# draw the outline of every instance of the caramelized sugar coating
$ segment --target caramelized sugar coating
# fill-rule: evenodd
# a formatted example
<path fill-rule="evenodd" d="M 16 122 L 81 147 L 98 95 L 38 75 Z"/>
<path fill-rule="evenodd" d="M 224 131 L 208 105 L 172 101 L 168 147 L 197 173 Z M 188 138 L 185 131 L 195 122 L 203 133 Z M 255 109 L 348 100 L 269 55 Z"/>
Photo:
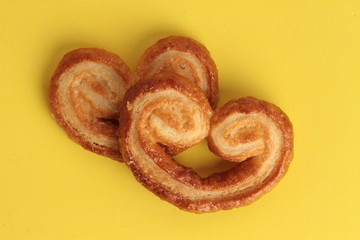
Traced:
<path fill-rule="evenodd" d="M 200 43 L 190 38 L 181 36 L 171 36 L 160 40 L 146 50 L 139 63 L 136 71 L 137 79 L 141 79 L 146 76 L 161 72 L 174 72 L 187 78 L 198 85 L 205 93 L 205 94 L 214 110 L 217 105 L 219 97 L 218 88 L 218 74 L 216 66 L 207 49 Z"/>
<path fill-rule="evenodd" d="M 65 55 L 59 64 L 51 80 L 49 92 L 50 109 L 56 121 L 66 132 L 70 138 L 92 152 L 112 158 L 121 161 L 121 156 L 119 150 L 117 133 L 119 109 L 125 92 L 130 85 L 131 73 L 129 67 L 116 55 L 101 49 L 93 48 L 82 48 L 70 52 Z"/>
<path fill-rule="evenodd" d="M 183 166 L 175 161 L 158 143 L 166 145 L 180 145 L 188 147 L 198 142 L 206 136 L 209 125 L 210 108 L 199 90 L 177 77 L 162 75 L 156 75 L 131 87 L 126 94 L 120 115 L 120 120 L 124 123 L 120 127 L 120 146 L 125 161 L 138 181 L 147 188 L 161 198 L 184 210 L 199 213 L 212 212 L 241 206 L 251 203 L 273 188 L 286 172 L 293 154 L 293 137 L 292 126 L 286 115 L 277 107 L 269 103 L 252 98 L 244 98 L 230 102 L 215 113 L 211 120 L 210 129 L 209 145 L 216 145 L 214 152 L 222 151 L 222 140 L 218 143 L 213 139 L 225 134 L 225 139 L 232 148 L 234 144 L 246 144 L 253 141 L 254 151 L 246 149 L 250 146 L 244 146 L 246 154 L 239 158 L 247 158 L 232 169 L 225 172 L 213 174 L 206 178 L 202 178 L 190 168 Z M 234 136 L 227 137 L 228 132 L 234 132 Z M 244 130 L 245 125 L 249 125 L 249 129 Z M 227 156 L 225 152 L 222 156 Z"/>

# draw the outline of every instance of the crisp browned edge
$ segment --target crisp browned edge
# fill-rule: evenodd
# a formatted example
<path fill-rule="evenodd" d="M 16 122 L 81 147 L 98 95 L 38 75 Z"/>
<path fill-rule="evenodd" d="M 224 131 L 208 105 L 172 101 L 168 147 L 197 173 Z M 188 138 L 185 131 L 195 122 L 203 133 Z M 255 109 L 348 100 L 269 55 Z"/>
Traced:
<path fill-rule="evenodd" d="M 64 120 L 58 109 L 59 105 L 61 105 L 57 97 L 59 85 L 60 76 L 69 69 L 82 62 L 89 61 L 100 63 L 110 66 L 120 75 L 127 85 L 129 85 L 131 80 L 131 72 L 129 68 L 118 55 L 108 52 L 105 50 L 97 48 L 80 48 L 67 53 L 60 62 L 51 79 L 49 90 L 49 106 L 53 116 L 56 121 L 66 132 L 69 138 L 81 145 L 84 148 L 98 154 L 111 158 L 115 160 L 122 161 L 122 158 L 120 152 L 104 146 L 99 146 L 87 141 L 87 139 L 77 133 L 77 131 Z"/>
<path fill-rule="evenodd" d="M 282 156 L 277 164 L 277 166 L 266 180 L 259 185 L 246 190 L 246 194 L 233 197 L 225 197 L 224 199 L 213 201 L 214 200 L 192 201 L 180 195 L 171 192 L 165 189 L 159 184 L 153 181 L 144 173 L 137 163 L 135 158 L 130 153 L 128 149 L 128 139 L 129 129 L 132 122 L 131 116 L 126 107 L 126 102 L 132 103 L 138 95 L 144 94 L 154 88 L 163 88 L 166 84 L 158 85 L 154 81 L 154 84 L 147 82 L 142 82 L 135 85 L 132 89 L 128 91 L 120 114 L 120 121 L 123 123 L 119 130 L 119 139 L 122 153 L 125 160 L 128 164 L 134 175 L 137 180 L 160 198 L 169 202 L 183 210 L 196 213 L 214 212 L 220 210 L 225 210 L 247 205 L 258 199 L 273 188 L 282 178 L 287 171 L 293 155 L 293 135 L 292 124 L 284 112 L 279 108 L 272 104 L 253 98 L 244 98 L 232 101 L 219 110 L 212 120 L 213 122 L 226 117 L 226 115 L 232 111 L 238 111 L 246 113 L 255 112 L 263 112 L 269 117 L 274 120 L 283 133 L 284 141 L 284 147 L 282 152 Z M 193 176 L 193 174 L 187 172 L 185 167 L 184 178 Z M 244 101 L 245 103 L 239 106 L 235 102 Z M 192 181 L 197 181 L 197 179 L 189 179 Z M 145 85 L 151 85 L 150 87 Z"/>
<path fill-rule="evenodd" d="M 208 77 L 209 90 L 209 94 L 208 98 L 211 106 L 214 110 L 217 105 L 219 100 L 218 79 L 218 73 L 216 65 L 210 54 L 208 50 L 204 45 L 197 41 L 188 37 L 180 36 L 170 36 L 165 38 L 161 39 L 147 49 L 141 58 L 138 64 L 136 71 L 136 78 L 139 79 L 143 78 L 147 74 L 149 70 L 150 64 L 157 56 L 166 51 L 170 50 L 174 50 L 191 53 L 197 57 L 206 69 L 206 73 Z"/>
<path fill-rule="evenodd" d="M 230 114 L 236 112 L 248 114 L 253 113 L 263 113 L 273 121 L 276 123 L 277 127 L 281 130 L 284 142 L 284 146 L 281 153 L 282 157 L 280 157 L 276 167 L 267 179 L 258 186 L 252 190 L 246 195 L 238 199 L 236 197 L 227 200 L 226 208 L 245 206 L 253 202 L 274 188 L 277 184 L 284 176 L 288 170 L 291 161 L 293 157 L 294 146 L 293 139 L 293 129 L 292 124 L 287 115 L 277 106 L 271 103 L 251 97 L 245 97 L 230 101 L 223 106 L 214 113 L 210 123 L 211 127 L 220 123 Z M 207 139 L 210 151 L 219 156 L 222 156 L 221 152 L 214 143 L 210 133 Z"/>

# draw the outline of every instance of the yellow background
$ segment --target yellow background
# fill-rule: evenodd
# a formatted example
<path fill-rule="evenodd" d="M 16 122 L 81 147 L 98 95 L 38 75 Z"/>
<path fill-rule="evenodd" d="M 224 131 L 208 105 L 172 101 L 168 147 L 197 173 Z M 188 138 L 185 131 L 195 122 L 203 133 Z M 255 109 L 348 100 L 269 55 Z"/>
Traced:
<path fill-rule="evenodd" d="M 280 239 L 359 239 L 360 231 L 360 170 L 360 1 L 250 1 L 234 0 L 130 1 L 108 0 L 94 1 L 85 0 L 39 1 L 2 0 L 0 4 L 0 147 L 0 239 L 52 239 Z M 134 69 L 141 54 L 152 42 L 169 35 L 184 35 L 197 39 L 209 49 L 218 67 L 221 104 L 233 98 L 251 95 L 277 104 L 288 114 L 294 125 L 295 137 L 295 156 L 288 173 L 275 189 L 250 206 L 209 214 L 198 215 L 184 212 L 161 200 L 137 183 L 125 165 L 87 151 L 71 141 L 51 118 L 47 103 L 47 92 L 50 78 L 62 56 L 69 50 L 82 47 L 99 47 L 118 54 Z M 205 142 L 177 158 L 200 171 L 212 171 L 225 166 L 209 154 Z"/>

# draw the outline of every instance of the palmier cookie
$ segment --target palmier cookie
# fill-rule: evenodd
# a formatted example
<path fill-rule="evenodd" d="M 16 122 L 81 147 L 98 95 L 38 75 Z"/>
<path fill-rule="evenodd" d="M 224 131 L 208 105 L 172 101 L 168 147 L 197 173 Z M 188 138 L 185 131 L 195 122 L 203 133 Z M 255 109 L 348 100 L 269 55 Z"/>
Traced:
<path fill-rule="evenodd" d="M 136 72 L 137 79 L 141 79 L 146 76 L 165 71 L 177 73 L 189 79 L 197 84 L 205 93 L 213 109 L 215 109 L 219 100 L 218 85 L 218 73 L 215 63 L 211 57 L 209 52 L 204 45 L 190 38 L 181 36 L 172 36 L 161 39 L 153 45 L 148 48 L 143 55 L 138 65 Z"/>
<path fill-rule="evenodd" d="M 273 188 L 286 172 L 293 154 L 293 136 L 291 123 L 285 114 L 277 107 L 269 103 L 251 98 L 246 98 L 232 101 L 216 112 L 212 118 L 210 127 L 212 134 L 209 138 L 209 142 L 212 143 L 214 137 L 225 134 L 225 138 L 229 138 L 227 130 L 233 134 L 230 146 L 233 142 L 248 143 L 247 139 L 251 140 L 255 137 L 262 136 L 263 140 L 262 152 L 256 151 L 248 156 L 252 156 L 243 161 L 233 168 L 227 171 L 213 174 L 203 179 L 190 168 L 182 166 L 164 152 L 157 144 L 158 138 L 153 136 L 147 128 L 151 123 L 144 123 L 145 119 L 151 119 L 150 110 L 146 110 L 147 114 L 143 115 L 143 109 L 152 108 L 147 106 L 156 105 L 151 101 L 147 102 L 145 96 L 152 94 L 149 90 L 141 91 L 141 84 L 132 89 L 126 98 L 127 106 L 123 108 L 119 118 L 127 123 L 122 125 L 120 137 L 122 152 L 128 165 L 137 179 L 146 187 L 161 198 L 184 210 L 199 213 L 213 212 L 243 206 L 254 201 Z M 175 94 L 159 94 L 158 100 L 164 95 L 168 97 Z M 222 149 L 222 143 L 217 144 L 217 149 Z M 167 134 L 173 138 L 175 134 Z M 184 104 L 185 108 L 191 104 Z M 181 96 L 180 92 L 175 95 Z M 254 144 L 257 149 L 258 144 Z"/>
<path fill-rule="evenodd" d="M 121 157 L 119 149 L 117 133 L 119 108 L 126 90 L 130 86 L 131 74 L 129 67 L 121 60 L 119 56 L 101 49 L 93 48 L 82 48 L 70 52 L 65 55 L 59 64 L 51 80 L 49 92 L 50 107 L 53 115 L 58 124 L 64 129 L 70 138 L 92 152 L 121 161 Z"/>

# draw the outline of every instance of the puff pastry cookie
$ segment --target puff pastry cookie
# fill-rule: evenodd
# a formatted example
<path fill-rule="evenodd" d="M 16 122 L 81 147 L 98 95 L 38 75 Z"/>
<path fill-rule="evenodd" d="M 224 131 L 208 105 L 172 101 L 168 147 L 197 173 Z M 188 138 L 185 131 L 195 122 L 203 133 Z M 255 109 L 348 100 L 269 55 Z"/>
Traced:
<path fill-rule="evenodd" d="M 198 85 L 204 92 L 210 103 L 213 108 L 216 108 L 219 99 L 218 86 L 218 74 L 216 66 L 208 51 L 205 46 L 193 39 L 181 36 L 172 36 L 161 39 L 145 51 L 139 63 L 136 71 L 137 79 L 141 79 L 146 76 L 165 71 L 179 74 L 187 78 Z"/>
<path fill-rule="evenodd" d="M 70 52 L 65 55 L 58 66 L 51 80 L 49 95 L 50 105 L 51 112 L 58 123 L 66 132 L 69 137 L 87 149 L 91 151 L 117 160 L 121 160 L 119 149 L 117 133 L 119 108 L 125 92 L 130 85 L 131 79 L 131 72 L 127 65 L 116 55 L 101 49 L 93 48 L 82 48 Z"/>
<path fill-rule="evenodd" d="M 132 86 L 126 94 L 120 115 L 121 124 L 119 135 L 121 150 L 125 161 L 138 181 L 147 188 L 161 198 L 184 210 L 199 213 L 210 212 L 242 206 L 251 203 L 273 188 L 286 172 L 293 153 L 293 138 L 292 125 L 284 112 L 272 104 L 252 98 L 244 98 L 231 101 L 215 112 L 210 121 L 211 110 L 200 91 L 178 76 L 162 74 L 153 76 Z M 159 144 L 187 147 L 197 143 L 207 135 L 207 130 L 210 130 L 209 144 L 213 151 L 219 155 L 237 161 L 241 161 L 237 166 L 225 172 L 213 174 L 206 178 L 201 178 L 195 171 L 176 162 Z"/>

